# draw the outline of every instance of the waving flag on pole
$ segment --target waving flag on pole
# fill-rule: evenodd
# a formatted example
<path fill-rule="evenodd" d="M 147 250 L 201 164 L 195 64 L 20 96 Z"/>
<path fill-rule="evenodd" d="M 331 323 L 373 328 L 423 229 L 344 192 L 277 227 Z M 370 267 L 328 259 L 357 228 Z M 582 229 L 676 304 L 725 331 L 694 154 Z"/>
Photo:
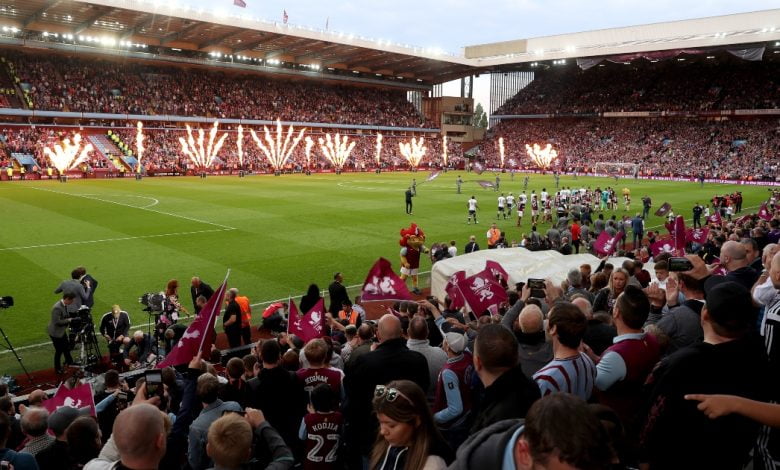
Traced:
<path fill-rule="evenodd" d="M 699 244 L 703 244 L 706 242 L 709 230 L 708 228 L 695 228 L 686 230 L 686 241 L 695 243 Z"/>
<path fill-rule="evenodd" d="M 496 280 L 504 286 L 507 286 L 509 281 L 509 276 L 505 269 L 498 262 L 491 260 L 487 260 L 486 263 L 485 269 L 489 271 L 493 276 Z"/>
<path fill-rule="evenodd" d="M 481 187 L 486 188 L 494 188 L 495 186 L 493 182 L 482 180 L 477 181 L 477 182 Z"/>
<path fill-rule="evenodd" d="M 238 6 L 244 8 L 246 8 L 246 2 L 243 0 L 234 0 L 234 6 Z"/>
<path fill-rule="evenodd" d="M 485 169 L 483 165 L 479 162 L 474 162 L 472 167 L 474 172 L 479 175 L 483 173 Z"/>
<path fill-rule="evenodd" d="M 765 201 L 761 206 L 758 213 L 758 216 L 762 219 L 767 221 L 772 219 L 772 215 L 769 210 Z"/>
<path fill-rule="evenodd" d="M 602 231 L 594 244 L 594 248 L 597 253 L 601 255 L 612 255 L 617 248 L 619 242 L 623 236 L 623 232 L 617 232 L 615 236 L 610 236 L 606 231 Z"/>
<path fill-rule="evenodd" d="M 323 337 L 325 329 L 325 308 L 324 299 L 320 298 L 319 300 L 305 315 L 301 316 L 294 301 L 290 298 L 289 305 L 288 333 L 296 335 L 306 343 L 310 340 Z"/>
<path fill-rule="evenodd" d="M 719 210 L 715 210 L 714 213 L 707 218 L 707 222 L 708 224 L 713 223 L 719 225 L 723 224 L 722 223 L 722 218 L 720 213 Z"/>
<path fill-rule="evenodd" d="M 438 177 L 440 175 L 441 171 L 432 171 L 425 181 L 428 182 L 432 181 Z"/>
<path fill-rule="evenodd" d="M 466 278 L 458 282 L 458 286 L 465 298 L 473 313 L 478 317 L 488 311 L 495 311 L 499 304 L 507 300 L 506 290 L 494 279 L 492 273 L 486 269 L 474 275 Z"/>
<path fill-rule="evenodd" d="M 668 214 L 672 207 L 668 202 L 664 202 L 658 209 L 655 213 L 656 216 L 665 216 Z"/>
<path fill-rule="evenodd" d="M 209 357 L 212 346 L 216 338 L 214 327 L 217 318 L 220 312 L 230 271 L 228 271 L 224 281 L 203 307 L 195 320 L 189 326 L 182 337 L 167 356 L 162 361 L 158 363 L 157 368 L 162 368 L 189 363 L 201 350 L 203 357 Z"/>
<path fill-rule="evenodd" d="M 285 10 L 283 10 L 283 23 L 286 24 L 288 23 L 288 19 L 289 19 L 288 15 L 285 8 Z"/>
<path fill-rule="evenodd" d="M 96 412 L 91 383 L 86 383 L 77 386 L 71 389 L 62 385 L 58 388 L 53 397 L 42 402 L 42 406 L 51 413 L 62 407 L 71 407 L 80 410 L 88 408 L 91 416 L 96 416 Z"/>
<path fill-rule="evenodd" d="M 685 224 L 683 216 L 679 215 L 675 219 L 673 233 L 673 237 L 675 244 L 675 248 L 680 251 L 684 250 L 686 242 L 686 237 Z"/>
<path fill-rule="evenodd" d="M 462 270 L 453 274 L 449 279 L 445 290 L 450 300 L 450 304 L 447 308 L 454 310 L 459 309 L 465 306 L 465 299 L 458 286 L 459 282 L 465 279 L 467 274 Z"/>
<path fill-rule="evenodd" d="M 375 262 L 370 270 L 364 282 L 360 298 L 364 301 L 389 300 L 412 300 L 413 298 L 408 289 L 405 282 L 394 272 L 389 261 L 385 258 L 381 258 Z"/>
<path fill-rule="evenodd" d="M 650 246 L 651 255 L 656 256 L 662 253 L 674 253 L 675 249 L 674 242 L 671 238 L 664 238 L 658 240 Z"/>

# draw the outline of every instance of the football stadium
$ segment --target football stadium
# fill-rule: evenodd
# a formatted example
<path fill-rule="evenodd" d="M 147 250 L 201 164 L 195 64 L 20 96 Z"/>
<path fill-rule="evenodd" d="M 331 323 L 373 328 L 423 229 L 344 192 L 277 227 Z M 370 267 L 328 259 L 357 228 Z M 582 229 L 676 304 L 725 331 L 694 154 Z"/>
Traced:
<path fill-rule="evenodd" d="M 315 469 L 626 468 L 776 468 L 780 454 L 775 428 L 780 426 L 780 393 L 773 379 L 780 371 L 773 333 L 780 320 L 780 94 L 780 10 L 766 10 L 499 41 L 490 36 L 455 53 L 337 31 L 300 25 L 252 17 L 241 0 L 219 14 L 179 2 L 99 0 L 8 0 L 0 4 L 0 378 L 0 462 L 14 469 Z"/>

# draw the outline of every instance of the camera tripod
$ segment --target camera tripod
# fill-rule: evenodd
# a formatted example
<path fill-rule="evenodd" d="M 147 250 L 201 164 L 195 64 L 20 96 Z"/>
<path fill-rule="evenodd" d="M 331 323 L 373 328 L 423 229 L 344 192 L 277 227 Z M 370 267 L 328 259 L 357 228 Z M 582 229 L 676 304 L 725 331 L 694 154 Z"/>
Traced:
<path fill-rule="evenodd" d="M 21 357 L 17 353 L 10 340 L 1 327 L 0 328 L 0 335 L 2 335 L 5 344 L 0 344 L 0 348 L 4 348 L 12 353 L 18 362 L 25 374 L 31 386 L 35 385 L 33 378 L 24 365 Z"/>
<path fill-rule="evenodd" d="M 99 364 L 102 356 L 101 355 L 98 342 L 93 323 L 90 316 L 89 321 L 84 323 L 80 330 L 75 332 L 74 345 L 74 349 L 77 354 L 77 368 L 83 371 L 89 371 L 89 369 Z"/>

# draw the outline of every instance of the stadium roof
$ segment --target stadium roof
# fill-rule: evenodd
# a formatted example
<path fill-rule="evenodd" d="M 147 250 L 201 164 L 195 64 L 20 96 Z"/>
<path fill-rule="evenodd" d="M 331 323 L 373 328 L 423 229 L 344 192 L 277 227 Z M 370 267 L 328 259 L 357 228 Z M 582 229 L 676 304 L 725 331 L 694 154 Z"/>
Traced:
<path fill-rule="evenodd" d="M 155 46 L 243 56 L 271 61 L 281 61 L 403 78 L 415 82 L 438 83 L 469 74 L 473 68 L 467 60 L 438 51 L 399 45 L 388 42 L 383 44 L 342 33 L 328 32 L 275 22 L 271 22 L 234 14 L 241 9 L 231 7 L 231 14 L 218 15 L 178 4 L 176 0 L 5 0 L 0 2 L 0 21 L 5 20 L 7 25 L 22 29 L 74 35 L 109 35 L 117 41 L 128 41 Z"/>
<path fill-rule="evenodd" d="M 392 79 L 411 85 L 429 85 L 488 71 L 506 71 L 534 62 L 572 58 L 597 57 L 654 51 L 744 45 L 780 45 L 780 9 L 525 39 L 464 47 L 462 54 L 454 55 L 441 51 L 364 38 L 341 32 L 327 31 L 268 21 L 241 14 L 242 10 L 225 2 L 230 10 L 217 14 L 179 4 L 185 0 L 0 0 L 0 25 L 19 29 L 72 35 L 74 44 L 82 36 L 93 36 L 119 44 L 159 46 L 173 50 L 228 55 L 269 64 L 281 62 L 311 66 L 315 70 L 351 71 L 380 79 Z"/>

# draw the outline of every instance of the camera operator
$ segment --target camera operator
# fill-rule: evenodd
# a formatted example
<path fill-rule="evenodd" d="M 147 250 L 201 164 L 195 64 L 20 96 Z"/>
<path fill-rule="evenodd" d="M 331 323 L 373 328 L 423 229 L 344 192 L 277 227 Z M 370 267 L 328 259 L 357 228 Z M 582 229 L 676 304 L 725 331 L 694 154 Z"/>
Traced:
<path fill-rule="evenodd" d="M 51 319 L 47 327 L 47 331 L 52 341 L 55 351 L 54 362 L 55 370 L 59 375 L 64 372 L 61 366 L 61 358 L 64 354 L 66 366 L 72 364 L 73 360 L 70 354 L 70 345 L 68 339 L 68 326 L 71 321 L 69 310 L 76 300 L 77 295 L 69 291 L 65 291 L 61 300 L 57 301 L 52 308 L 51 315 Z"/>
<path fill-rule="evenodd" d="M 67 311 L 72 314 L 79 310 L 81 306 L 89 301 L 92 291 L 91 281 L 86 279 L 83 286 L 79 279 L 82 275 L 81 271 L 77 268 L 71 272 L 71 279 L 62 281 L 54 292 L 55 294 L 64 293 L 68 293 L 73 295 L 73 301 L 68 306 Z"/>
<path fill-rule="evenodd" d="M 77 271 L 79 276 L 78 280 L 84 288 L 87 293 L 87 298 L 84 302 L 84 304 L 91 308 L 93 307 L 94 303 L 94 294 L 98 286 L 98 281 L 93 278 L 89 273 L 88 275 L 86 268 L 82 266 L 78 266 L 75 271 Z"/>
<path fill-rule="evenodd" d="M 130 321 L 128 313 L 124 311 L 117 305 L 113 305 L 111 311 L 103 315 L 99 328 L 100 334 L 108 341 L 108 346 L 109 354 L 113 362 L 119 362 L 119 358 L 120 349 L 124 342 L 125 337 L 129 334 Z"/>
<path fill-rule="evenodd" d="M 152 353 L 152 339 L 142 331 L 140 330 L 134 332 L 132 338 L 126 336 L 124 340 L 125 346 L 123 355 L 125 365 L 133 369 L 141 366 L 145 366 L 148 362 L 154 361 L 155 357 Z M 131 362 L 130 354 L 134 347 L 136 351 L 136 363 Z"/>

